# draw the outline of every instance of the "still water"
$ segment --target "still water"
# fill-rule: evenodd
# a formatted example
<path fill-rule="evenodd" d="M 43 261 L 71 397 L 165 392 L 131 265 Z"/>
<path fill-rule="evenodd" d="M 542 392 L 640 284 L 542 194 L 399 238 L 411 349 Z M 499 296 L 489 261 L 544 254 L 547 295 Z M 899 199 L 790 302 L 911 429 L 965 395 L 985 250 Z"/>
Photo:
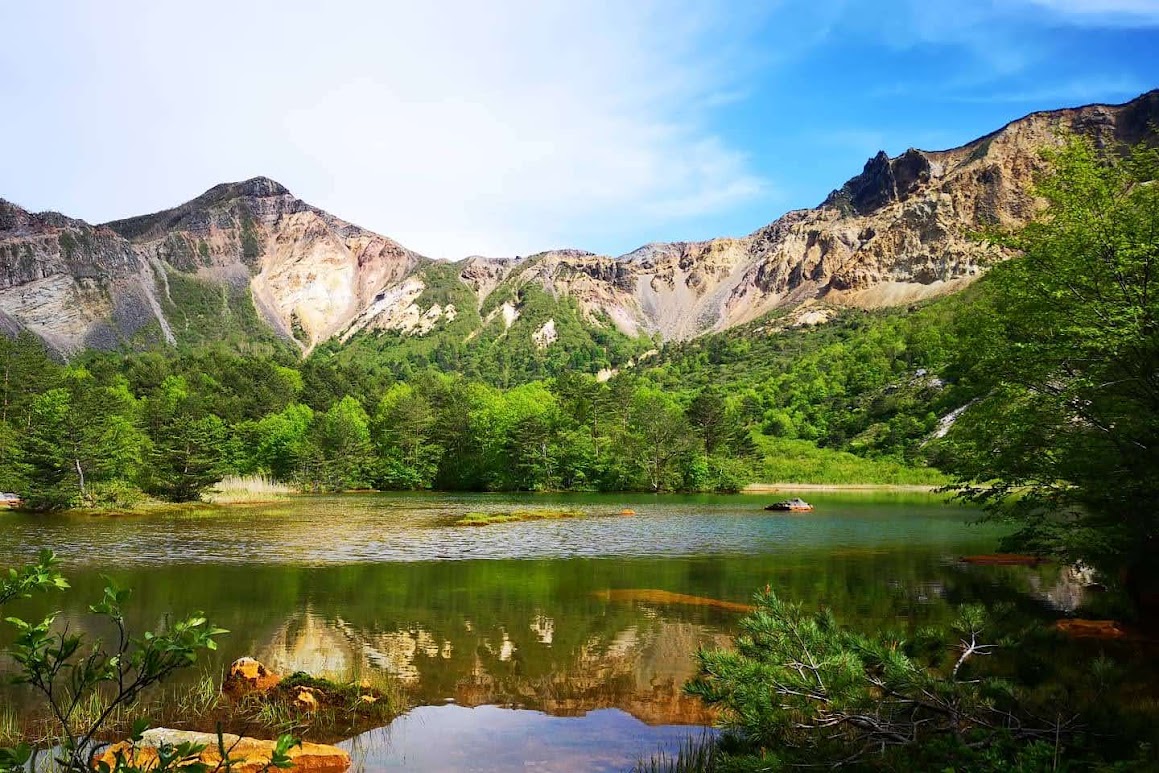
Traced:
<path fill-rule="evenodd" d="M 0 566 L 32 559 L 42 546 L 58 551 L 75 591 L 52 600 L 76 626 L 91 624 L 84 610 L 95 599 L 105 573 L 134 590 L 131 624 L 153 627 L 169 612 L 205 611 L 214 623 L 230 630 L 212 667 L 219 669 L 237 656 L 253 655 L 277 670 L 342 676 L 381 669 L 402 681 L 417 709 L 392 725 L 348 741 L 363 770 L 615 770 L 701 731 L 712 720 L 680 687 L 693 673 L 696 648 L 726 644 L 754 591 L 768 584 L 784 597 L 829 607 L 849 623 L 900 628 L 945 619 L 960 602 L 1003 599 L 1043 613 L 1052 578 L 1022 569 L 969 567 L 956 561 L 963 554 L 993 551 L 999 533 L 994 526 L 970 524 L 976 513 L 923 494 L 808 494 L 818 510 L 808 515 L 765 513 L 765 497 L 601 495 L 549 496 L 385 494 L 298 499 L 198 513 L 122 518 L 1 516 Z M 525 509 L 539 506 L 580 509 L 592 517 L 469 528 L 450 525 L 467 511 Z M 636 517 L 614 515 L 627 506 Z"/>

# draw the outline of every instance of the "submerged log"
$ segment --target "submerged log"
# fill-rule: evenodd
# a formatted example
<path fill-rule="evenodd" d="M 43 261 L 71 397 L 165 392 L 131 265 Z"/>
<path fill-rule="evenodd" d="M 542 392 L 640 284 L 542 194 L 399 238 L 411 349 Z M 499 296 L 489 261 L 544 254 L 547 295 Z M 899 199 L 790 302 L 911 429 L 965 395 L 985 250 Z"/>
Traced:
<path fill-rule="evenodd" d="M 660 604 L 673 604 L 693 606 L 712 607 L 730 611 L 746 613 L 754 611 L 756 607 L 752 605 L 655 589 L 610 589 L 596 592 L 597 597 L 604 600 L 614 602 L 646 602 Z"/>
<path fill-rule="evenodd" d="M 1128 632 L 1116 621 L 1110 620 L 1062 619 L 1056 622 L 1055 626 L 1058 631 L 1074 638 L 1106 639 L 1121 639 L 1128 636 Z"/>
<path fill-rule="evenodd" d="M 1036 566 L 1047 561 L 1046 559 L 1036 556 L 1013 554 L 986 554 L 960 557 L 960 562 L 977 565 L 1018 566 Z"/>

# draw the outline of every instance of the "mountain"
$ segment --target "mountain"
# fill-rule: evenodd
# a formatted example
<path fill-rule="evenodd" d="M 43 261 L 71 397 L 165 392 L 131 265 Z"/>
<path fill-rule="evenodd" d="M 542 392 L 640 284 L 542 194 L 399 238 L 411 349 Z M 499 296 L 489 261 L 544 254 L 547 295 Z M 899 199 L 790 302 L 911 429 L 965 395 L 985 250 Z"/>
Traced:
<path fill-rule="evenodd" d="M 325 342 L 339 345 L 385 333 L 397 340 L 453 335 L 461 344 L 517 336 L 540 351 L 565 343 L 579 325 L 594 342 L 613 336 L 677 341 L 747 323 L 773 310 L 817 303 L 871 307 L 897 305 L 956 291 L 981 274 L 992 253 L 970 235 L 983 227 L 1019 225 L 1036 210 L 1030 184 L 1044 164 L 1039 151 L 1068 131 L 1088 136 L 1101 145 L 1139 142 L 1159 120 L 1159 89 L 1122 105 L 1097 105 L 1031 114 L 962 147 L 941 151 L 909 150 L 893 159 L 882 151 L 816 208 L 790 212 L 746 237 L 650 244 L 618 258 L 576 250 L 556 250 L 525 257 L 473 257 L 453 264 L 433 260 L 303 202 L 278 183 L 263 177 L 218 186 L 174 209 L 94 226 L 53 212 L 33 214 L 0 199 L 0 331 L 28 329 L 65 356 L 86 347 L 109 348 L 210 340 L 229 336 L 282 338 L 308 351 Z"/>

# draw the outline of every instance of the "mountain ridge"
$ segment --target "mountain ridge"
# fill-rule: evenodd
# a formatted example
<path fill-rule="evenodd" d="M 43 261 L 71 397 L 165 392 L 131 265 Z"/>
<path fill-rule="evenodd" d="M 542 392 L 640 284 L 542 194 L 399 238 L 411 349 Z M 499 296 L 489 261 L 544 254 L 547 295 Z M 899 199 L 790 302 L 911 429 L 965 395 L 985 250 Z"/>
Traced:
<path fill-rule="evenodd" d="M 1159 89 L 1119 105 L 1097 104 L 1032 113 L 959 147 L 937 151 L 910 149 L 892 158 L 882 150 L 815 208 L 793 210 L 745 236 L 681 242 L 651 242 L 617 257 L 568 248 L 510 257 L 473 256 L 457 261 L 435 260 L 296 198 L 283 184 L 264 176 L 215 186 L 175 208 L 95 225 L 54 212 L 32 213 L 0 198 L 0 331 L 30 330 L 66 357 L 86 347 L 107 348 L 183 341 L 181 298 L 174 299 L 170 278 L 201 288 L 199 299 L 219 290 L 224 303 L 249 303 L 270 331 L 307 352 L 324 342 L 383 332 L 420 337 L 445 329 L 472 304 L 480 326 L 493 323 L 498 308 L 507 327 L 518 326 L 520 301 L 529 285 L 576 304 L 586 325 L 614 327 L 622 336 L 682 340 L 744 324 L 778 308 L 814 302 L 869 307 L 903 304 L 954 291 L 974 280 L 996 253 L 970 236 L 982 226 L 1017 227 L 1037 208 L 1029 187 L 1044 166 L 1038 150 L 1057 142 L 1060 132 L 1079 132 L 1100 145 L 1139 142 L 1159 119 Z M 447 267 L 453 268 L 463 292 L 445 287 Z M 553 345 L 543 330 L 535 330 L 543 347 Z"/>

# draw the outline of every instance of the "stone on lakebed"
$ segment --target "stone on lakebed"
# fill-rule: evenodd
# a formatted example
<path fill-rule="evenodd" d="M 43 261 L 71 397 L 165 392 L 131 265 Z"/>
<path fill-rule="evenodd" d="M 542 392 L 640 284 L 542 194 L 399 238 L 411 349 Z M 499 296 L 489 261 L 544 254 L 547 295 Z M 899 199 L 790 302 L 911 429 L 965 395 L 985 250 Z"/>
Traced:
<path fill-rule="evenodd" d="M 92 761 L 95 769 L 102 761 L 114 769 L 117 755 L 121 755 L 136 767 L 146 770 L 156 766 L 158 757 L 157 748 L 164 744 L 177 745 L 186 742 L 205 746 L 198 759 L 212 770 L 219 766 L 221 759 L 217 734 L 157 728 L 145 732 L 135 751 L 130 741 L 110 745 Z M 288 754 L 293 764 L 288 770 L 300 773 L 342 773 L 350 768 L 351 760 L 347 752 L 334 746 L 310 743 L 304 743 L 291 749 Z M 268 767 L 276 741 L 242 737 L 224 733 L 222 739 L 234 773 L 259 773 Z"/>

